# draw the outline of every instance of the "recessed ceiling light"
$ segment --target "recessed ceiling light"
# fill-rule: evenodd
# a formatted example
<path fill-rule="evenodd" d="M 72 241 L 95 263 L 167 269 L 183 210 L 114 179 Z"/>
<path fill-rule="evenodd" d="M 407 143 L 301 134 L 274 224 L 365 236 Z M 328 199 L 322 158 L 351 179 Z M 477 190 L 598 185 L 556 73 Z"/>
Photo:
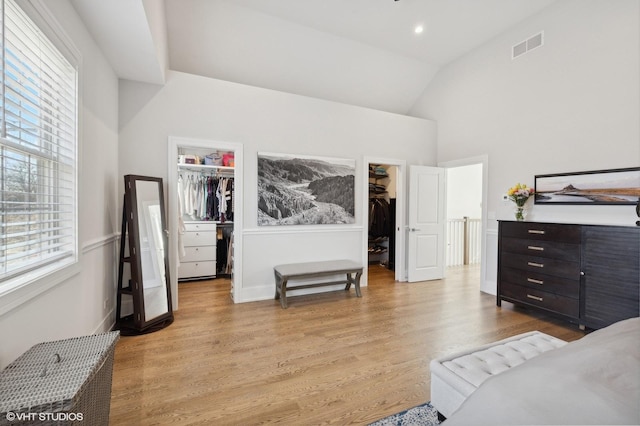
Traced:
<path fill-rule="evenodd" d="M 414 32 L 417 34 L 421 34 L 424 30 L 424 27 L 422 25 L 418 25 L 414 28 Z"/>

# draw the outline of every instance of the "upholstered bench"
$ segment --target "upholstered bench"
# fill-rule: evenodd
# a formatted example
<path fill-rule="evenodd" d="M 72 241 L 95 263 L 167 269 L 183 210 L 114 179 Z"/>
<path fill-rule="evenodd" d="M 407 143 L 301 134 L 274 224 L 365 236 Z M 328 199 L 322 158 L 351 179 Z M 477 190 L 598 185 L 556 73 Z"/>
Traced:
<path fill-rule="evenodd" d="M 433 360 L 430 364 L 431 376 L 431 403 L 443 417 L 449 417 L 464 401 L 472 393 L 489 377 L 499 374 L 532 358 L 544 352 L 564 346 L 567 342 L 537 331 L 533 331 L 514 336 L 503 340 L 467 350 Z"/>
<path fill-rule="evenodd" d="M 363 266 L 356 262 L 349 260 L 333 260 L 331 261 L 324 261 L 301 263 L 279 265 L 274 267 L 275 283 L 276 287 L 275 296 L 275 300 L 280 299 L 281 306 L 284 310 L 288 307 L 287 298 L 287 289 L 299 289 L 333 285 L 338 284 L 346 284 L 345 291 L 349 290 L 352 284 L 354 284 L 356 296 L 361 298 L 360 281 L 363 270 Z M 347 275 L 344 280 L 298 285 L 292 286 L 288 284 L 290 280 L 301 280 L 343 274 Z"/>

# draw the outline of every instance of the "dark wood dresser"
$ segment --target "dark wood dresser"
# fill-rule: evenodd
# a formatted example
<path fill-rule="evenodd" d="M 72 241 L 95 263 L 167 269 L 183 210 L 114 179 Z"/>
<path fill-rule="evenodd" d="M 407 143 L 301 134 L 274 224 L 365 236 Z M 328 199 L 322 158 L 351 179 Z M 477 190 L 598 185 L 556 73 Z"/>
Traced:
<path fill-rule="evenodd" d="M 640 316 L 640 227 L 590 225 L 499 221 L 497 305 L 501 306 L 502 300 L 529 307 L 537 308 L 590 328 L 600 328 L 623 319 Z"/>

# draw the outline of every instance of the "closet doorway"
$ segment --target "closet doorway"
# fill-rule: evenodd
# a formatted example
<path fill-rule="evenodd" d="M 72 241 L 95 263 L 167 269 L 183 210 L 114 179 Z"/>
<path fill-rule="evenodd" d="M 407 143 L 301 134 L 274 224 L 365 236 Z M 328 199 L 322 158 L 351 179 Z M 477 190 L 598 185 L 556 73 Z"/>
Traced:
<path fill-rule="evenodd" d="M 364 210 L 365 232 L 364 254 L 365 262 L 369 267 L 367 273 L 368 280 L 370 270 L 378 276 L 382 274 L 398 281 L 405 281 L 405 235 L 404 231 L 405 205 L 405 182 L 404 178 L 405 162 L 397 160 L 365 158 L 365 168 L 367 187 L 364 192 L 366 199 Z"/>
<path fill-rule="evenodd" d="M 242 241 L 241 237 L 242 221 L 242 145 L 237 143 L 176 137 L 169 137 L 168 150 L 168 212 L 170 279 L 174 309 L 178 309 L 179 295 L 179 281 L 220 278 L 230 278 L 230 297 L 236 301 L 242 287 L 241 266 Z"/>

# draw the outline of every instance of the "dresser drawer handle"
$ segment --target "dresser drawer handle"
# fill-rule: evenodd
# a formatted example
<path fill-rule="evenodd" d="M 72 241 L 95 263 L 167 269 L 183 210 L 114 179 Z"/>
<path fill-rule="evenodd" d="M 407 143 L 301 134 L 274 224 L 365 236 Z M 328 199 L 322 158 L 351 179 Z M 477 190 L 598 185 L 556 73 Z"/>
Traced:
<path fill-rule="evenodd" d="M 544 264 L 532 262 L 527 262 L 527 265 L 530 266 L 534 267 L 543 268 L 544 266 Z"/>
<path fill-rule="evenodd" d="M 542 285 L 544 284 L 543 280 L 539 280 L 531 278 L 527 278 L 527 281 L 531 283 Z"/>
<path fill-rule="evenodd" d="M 546 231 L 542 230 L 529 229 L 528 232 L 528 233 L 533 234 L 537 234 L 544 235 Z"/>
<path fill-rule="evenodd" d="M 544 251 L 544 247 L 534 246 L 528 246 L 528 248 L 529 250 Z"/>
<path fill-rule="evenodd" d="M 541 302 L 543 301 L 543 298 L 541 297 L 535 296 L 528 294 L 527 293 L 527 298 L 535 300 Z"/>

